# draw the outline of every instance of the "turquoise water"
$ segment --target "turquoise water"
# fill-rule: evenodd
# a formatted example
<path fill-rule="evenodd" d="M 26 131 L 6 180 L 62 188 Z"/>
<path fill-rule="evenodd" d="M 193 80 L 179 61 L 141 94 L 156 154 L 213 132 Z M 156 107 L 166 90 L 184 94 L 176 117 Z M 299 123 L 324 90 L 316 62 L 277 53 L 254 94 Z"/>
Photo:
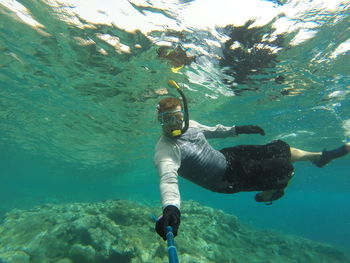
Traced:
<path fill-rule="evenodd" d="M 159 205 L 158 178 L 152 163 L 154 146 L 160 131 L 155 119 L 155 105 L 162 96 L 157 93 L 159 88 L 167 88 L 167 79 L 174 79 L 182 84 L 189 100 L 191 118 L 208 125 L 258 124 L 265 128 L 266 136 L 248 136 L 210 141 L 217 149 L 238 144 L 261 144 L 279 138 L 298 148 L 313 151 L 318 151 L 340 145 L 350 139 L 350 114 L 349 5 L 347 1 L 322 2 L 311 1 L 306 4 L 300 2 L 256 1 L 272 13 L 264 19 L 268 12 L 260 12 L 262 22 L 244 27 L 249 18 L 258 18 L 253 8 L 249 12 L 240 5 L 228 4 L 235 16 L 229 17 L 228 6 L 220 7 L 222 0 L 204 7 L 202 16 L 198 16 L 200 1 L 173 1 L 166 3 L 158 1 L 119 2 L 111 8 L 106 1 L 87 1 L 83 4 L 36 1 L 8 1 L 0 0 L 0 139 L 1 159 L 0 214 L 15 208 L 26 208 L 45 203 L 62 203 L 76 201 L 98 201 L 115 198 L 136 200 L 151 205 Z M 181 179 L 181 191 L 183 200 L 194 200 L 234 214 L 243 222 L 264 229 L 273 229 L 327 243 L 350 252 L 350 211 L 349 157 L 345 157 L 322 169 L 303 162 L 296 164 L 296 175 L 284 198 L 270 206 L 255 203 L 252 193 L 221 195 L 206 191 Z M 180 43 L 189 49 L 189 54 L 197 57 L 196 61 L 176 74 L 171 71 L 168 62 L 158 59 L 156 51 L 159 45 Z M 233 40 L 232 45 L 241 46 L 245 55 L 229 66 L 223 64 L 224 46 L 232 29 L 228 24 L 244 29 L 243 40 Z M 259 34 L 251 28 L 258 28 L 264 32 L 254 47 L 244 41 Z M 258 50 L 270 50 L 261 63 L 248 64 L 258 60 Z M 283 35 L 284 45 L 272 44 L 278 32 Z M 214 18 L 205 17 L 205 12 L 209 7 Z M 239 21 L 237 14 L 242 7 L 244 15 Z"/>

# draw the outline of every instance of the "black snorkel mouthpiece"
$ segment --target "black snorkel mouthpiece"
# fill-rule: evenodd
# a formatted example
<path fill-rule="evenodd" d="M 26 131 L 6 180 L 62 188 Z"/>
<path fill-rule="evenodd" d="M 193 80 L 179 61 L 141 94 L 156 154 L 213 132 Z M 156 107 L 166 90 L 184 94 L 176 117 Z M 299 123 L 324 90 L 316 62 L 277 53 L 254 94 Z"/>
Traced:
<path fill-rule="evenodd" d="M 181 96 L 183 101 L 184 117 L 185 124 L 183 128 L 180 130 L 176 130 L 172 131 L 172 136 L 175 137 L 179 136 L 186 132 L 189 127 L 189 117 L 187 100 L 183 92 L 177 83 L 173 80 L 169 80 L 168 83 L 169 85 L 173 87 L 178 91 Z"/>

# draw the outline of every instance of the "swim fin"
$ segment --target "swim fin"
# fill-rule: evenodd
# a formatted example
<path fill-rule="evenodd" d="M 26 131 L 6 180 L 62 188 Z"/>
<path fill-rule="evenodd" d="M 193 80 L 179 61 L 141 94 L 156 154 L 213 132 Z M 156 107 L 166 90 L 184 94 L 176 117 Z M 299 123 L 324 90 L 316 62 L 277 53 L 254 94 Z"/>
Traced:
<path fill-rule="evenodd" d="M 328 151 L 323 151 L 321 157 L 318 161 L 314 161 L 313 163 L 317 166 L 319 167 L 323 167 L 324 166 L 334 159 L 341 157 L 349 153 L 349 152 L 345 145 L 342 146 L 336 149 Z"/>
<path fill-rule="evenodd" d="M 183 65 L 179 67 L 172 67 L 171 70 L 173 73 L 177 73 L 185 66 Z"/>

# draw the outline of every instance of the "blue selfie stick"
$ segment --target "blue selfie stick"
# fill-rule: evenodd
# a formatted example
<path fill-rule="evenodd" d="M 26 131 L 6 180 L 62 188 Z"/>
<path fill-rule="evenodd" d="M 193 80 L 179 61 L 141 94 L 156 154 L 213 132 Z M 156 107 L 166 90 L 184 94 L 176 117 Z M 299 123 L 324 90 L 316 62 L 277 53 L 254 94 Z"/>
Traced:
<path fill-rule="evenodd" d="M 177 251 L 175 245 L 173 231 L 171 226 L 167 226 L 166 231 L 167 232 L 166 235 L 168 249 L 168 253 L 169 263 L 179 263 L 177 255 Z M 151 218 L 156 222 L 158 219 L 153 215 Z"/>
<path fill-rule="evenodd" d="M 169 263 L 178 263 L 177 251 L 175 246 L 174 237 L 173 233 L 172 228 L 171 226 L 167 226 L 167 232 L 166 236 L 167 240 L 168 252 Z"/>

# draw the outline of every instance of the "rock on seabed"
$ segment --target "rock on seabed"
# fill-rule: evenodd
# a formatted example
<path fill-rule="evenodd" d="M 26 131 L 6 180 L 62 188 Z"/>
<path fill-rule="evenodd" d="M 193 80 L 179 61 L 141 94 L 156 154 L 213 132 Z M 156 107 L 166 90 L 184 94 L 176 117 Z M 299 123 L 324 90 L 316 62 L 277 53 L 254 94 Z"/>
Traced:
<path fill-rule="evenodd" d="M 0 226 L 0 263 L 161 263 L 168 262 L 166 243 L 154 231 L 154 223 L 151 219 L 151 215 L 159 215 L 160 208 L 144 206 L 134 202 L 121 200 L 110 200 L 102 203 L 78 203 L 55 205 L 48 204 L 29 210 L 13 210 L 6 214 Z M 185 263 L 315 263 L 350 263 L 349 257 L 342 252 L 328 245 L 314 242 L 303 238 L 266 231 L 259 231 L 239 223 L 236 217 L 211 208 L 202 206 L 197 202 L 183 202 L 182 211 L 182 224 L 178 236 L 175 240 L 180 262 Z"/>

